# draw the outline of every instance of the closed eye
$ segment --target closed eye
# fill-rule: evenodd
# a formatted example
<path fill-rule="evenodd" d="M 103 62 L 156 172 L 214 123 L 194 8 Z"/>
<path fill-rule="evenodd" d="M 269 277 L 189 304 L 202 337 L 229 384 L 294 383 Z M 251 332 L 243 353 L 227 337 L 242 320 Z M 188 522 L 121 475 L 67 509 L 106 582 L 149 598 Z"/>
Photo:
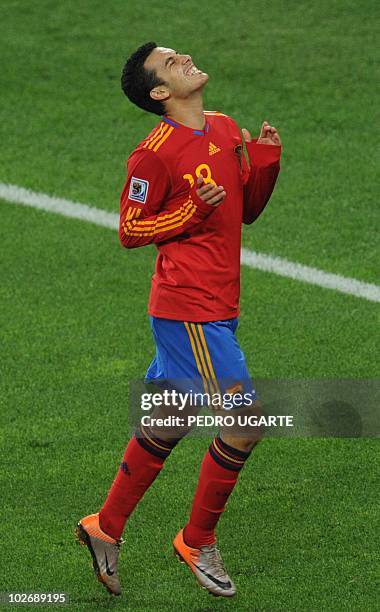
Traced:
<path fill-rule="evenodd" d="M 170 57 L 166 59 L 165 63 L 165 67 L 166 67 L 170 66 L 169 67 L 175 63 L 173 56 L 170 56 Z M 178 51 L 177 53 L 176 51 L 176 55 L 179 55 Z"/>

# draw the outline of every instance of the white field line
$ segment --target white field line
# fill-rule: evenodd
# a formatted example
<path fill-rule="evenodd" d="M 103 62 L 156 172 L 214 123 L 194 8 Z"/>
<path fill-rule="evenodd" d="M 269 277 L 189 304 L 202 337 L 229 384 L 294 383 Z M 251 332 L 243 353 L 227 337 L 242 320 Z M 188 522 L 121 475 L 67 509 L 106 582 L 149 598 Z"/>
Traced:
<path fill-rule="evenodd" d="M 281 258 L 267 255 L 251 251 L 244 248 L 242 250 L 242 263 L 251 267 L 264 271 L 273 273 L 285 277 L 315 285 L 376 302 L 380 302 L 380 286 L 335 274 L 325 272 L 316 268 L 310 267 Z"/>
<path fill-rule="evenodd" d="M 285 259 L 259 253 L 242 248 L 242 263 L 250 267 L 321 287 L 326 288 L 375 302 L 380 302 L 380 286 L 331 273 L 289 261 Z M 50 196 L 13 185 L 0 183 L 0 198 L 12 203 L 23 205 L 62 215 L 66 217 L 78 219 L 115 230 L 118 230 L 119 214 L 111 213 L 88 205 Z"/>

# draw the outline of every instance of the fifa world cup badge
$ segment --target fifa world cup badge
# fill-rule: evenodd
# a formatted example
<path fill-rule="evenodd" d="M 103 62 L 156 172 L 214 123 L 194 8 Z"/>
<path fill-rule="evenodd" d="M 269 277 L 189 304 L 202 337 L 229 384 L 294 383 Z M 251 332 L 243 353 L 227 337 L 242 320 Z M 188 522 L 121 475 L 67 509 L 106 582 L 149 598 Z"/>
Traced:
<path fill-rule="evenodd" d="M 143 179 L 135 178 L 137 177 L 132 177 L 131 180 L 128 199 L 136 201 L 143 204 L 146 202 L 148 191 L 149 186 L 149 182 Z"/>

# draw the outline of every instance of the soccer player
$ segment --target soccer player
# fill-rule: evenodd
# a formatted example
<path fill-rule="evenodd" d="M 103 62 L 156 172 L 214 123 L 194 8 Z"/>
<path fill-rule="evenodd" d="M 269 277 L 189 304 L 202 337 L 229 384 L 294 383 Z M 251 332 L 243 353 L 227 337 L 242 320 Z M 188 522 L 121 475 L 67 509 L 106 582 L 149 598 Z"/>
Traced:
<path fill-rule="evenodd" d="M 222 112 L 205 111 L 203 107 L 203 90 L 210 77 L 195 66 L 190 56 L 152 43 L 143 44 L 128 60 L 122 74 L 122 90 L 135 105 L 161 117 L 155 128 L 135 149 L 129 157 L 127 178 L 121 197 L 119 240 L 126 249 L 155 244 L 158 250 L 148 309 L 156 347 L 156 355 L 146 373 L 146 380 L 188 379 L 201 381 L 206 392 L 225 392 L 228 379 L 234 389 L 241 390 L 250 379 L 245 360 L 235 335 L 239 310 L 240 256 L 242 223 L 250 224 L 258 218 L 271 196 L 279 170 L 281 143 L 276 129 L 264 121 L 258 139 L 252 139 L 247 129 L 242 130 L 249 161 L 245 158 L 241 133 L 235 122 Z M 225 568 L 216 543 L 215 528 L 230 495 L 257 439 L 247 431 L 244 436 L 222 431 L 212 442 L 203 459 L 189 520 L 172 541 L 177 555 L 191 569 L 200 585 L 215 595 L 234 596 L 236 589 Z M 100 511 L 79 520 L 76 536 L 90 549 L 97 577 L 112 594 L 119 595 L 121 590 L 118 574 L 118 559 L 122 533 L 129 516 L 157 476 L 178 440 L 164 435 L 158 437 L 150 428 L 141 426 L 129 442 L 114 482 Z"/>

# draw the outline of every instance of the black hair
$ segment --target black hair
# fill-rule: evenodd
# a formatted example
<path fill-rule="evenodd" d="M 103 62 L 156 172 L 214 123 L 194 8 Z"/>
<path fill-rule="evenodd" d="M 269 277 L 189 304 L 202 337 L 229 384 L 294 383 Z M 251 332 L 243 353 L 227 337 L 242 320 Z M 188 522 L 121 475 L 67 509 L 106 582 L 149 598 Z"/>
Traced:
<path fill-rule="evenodd" d="M 152 99 L 150 95 L 150 90 L 165 82 L 158 78 L 154 70 L 147 70 L 144 66 L 144 62 L 150 54 L 158 45 L 154 42 L 149 42 L 142 45 L 127 59 L 122 72 L 121 82 L 122 90 L 129 100 L 141 108 L 147 111 L 162 116 L 166 111 L 165 106 L 162 102 Z"/>

